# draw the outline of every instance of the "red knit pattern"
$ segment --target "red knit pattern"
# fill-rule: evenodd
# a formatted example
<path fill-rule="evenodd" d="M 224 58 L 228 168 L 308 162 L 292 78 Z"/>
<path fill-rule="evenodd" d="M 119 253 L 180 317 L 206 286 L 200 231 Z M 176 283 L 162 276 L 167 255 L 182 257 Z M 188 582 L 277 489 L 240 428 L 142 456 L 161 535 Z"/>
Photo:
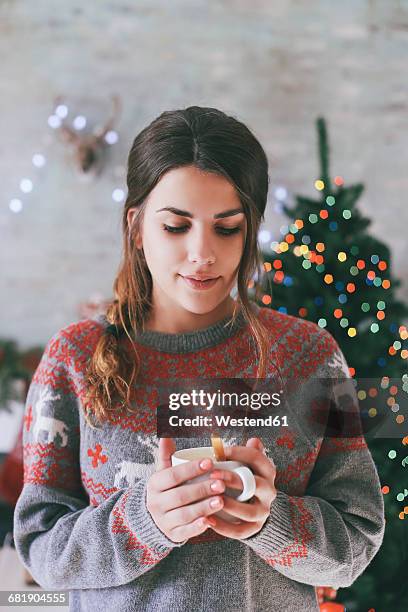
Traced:
<path fill-rule="evenodd" d="M 356 437 L 354 438 L 326 438 L 322 447 L 321 451 L 320 456 L 325 456 L 340 452 L 347 452 L 354 451 L 363 450 L 367 448 L 367 444 L 364 437 Z"/>
<path fill-rule="evenodd" d="M 278 438 L 276 442 L 278 446 L 285 447 L 289 449 L 293 449 L 295 445 L 294 434 L 290 432 Z"/>
<path fill-rule="evenodd" d="M 95 450 L 88 448 L 87 453 L 88 457 L 92 457 L 92 461 L 91 465 L 95 470 L 98 466 L 100 461 L 103 464 L 107 462 L 108 461 L 108 457 L 107 456 L 102 454 L 102 447 L 99 443 L 95 445 Z"/>
<path fill-rule="evenodd" d="M 24 427 L 26 431 L 29 431 L 30 430 L 33 419 L 32 412 L 32 407 L 33 406 L 29 405 L 25 415 L 23 418 Z"/>
<path fill-rule="evenodd" d="M 119 489 L 116 487 L 105 487 L 103 483 L 99 482 L 95 482 L 92 477 L 89 477 L 84 470 L 81 470 L 81 474 L 82 482 L 84 486 L 87 491 L 100 496 L 104 498 L 102 499 L 107 499 L 114 493 Z M 92 505 L 99 505 L 100 502 L 93 498 L 96 503 Z"/>
<path fill-rule="evenodd" d="M 35 443 L 23 444 L 24 462 L 24 483 L 37 484 L 60 488 L 72 491 L 78 489 L 79 481 L 75 466 L 73 453 L 72 449 L 64 447 L 60 448 L 56 447 L 54 443 L 47 444 Z"/>
<path fill-rule="evenodd" d="M 271 557 L 266 557 L 260 555 L 269 565 L 274 566 L 274 565 L 291 566 L 294 559 L 307 558 L 308 550 L 307 544 L 313 539 L 313 535 L 308 526 L 308 524 L 313 518 L 311 514 L 305 506 L 304 500 L 300 497 L 289 497 L 290 507 L 290 517 L 292 529 L 293 542 Z"/>
<path fill-rule="evenodd" d="M 139 562 L 144 565 L 153 565 L 157 563 L 169 554 L 171 550 L 166 551 L 163 553 L 156 552 L 140 542 L 136 535 L 130 528 L 126 521 L 125 506 L 130 493 L 129 490 L 121 499 L 119 505 L 113 509 L 113 514 L 115 518 L 112 525 L 112 534 L 125 533 L 128 537 L 126 545 L 126 550 L 140 549 L 142 552 Z"/>

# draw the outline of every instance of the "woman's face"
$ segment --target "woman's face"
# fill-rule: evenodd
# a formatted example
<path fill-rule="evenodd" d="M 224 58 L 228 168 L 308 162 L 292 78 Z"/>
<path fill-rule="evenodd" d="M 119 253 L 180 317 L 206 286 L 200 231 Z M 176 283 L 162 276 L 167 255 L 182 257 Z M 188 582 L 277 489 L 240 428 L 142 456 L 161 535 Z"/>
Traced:
<path fill-rule="evenodd" d="M 216 311 L 221 313 L 225 305 L 231 302 L 230 293 L 236 282 L 239 265 L 245 243 L 246 221 L 242 206 L 234 186 L 221 176 L 203 172 L 192 166 L 173 169 L 164 175 L 149 195 L 144 213 L 141 235 L 136 240 L 136 247 L 143 248 L 146 261 L 153 280 L 153 310 L 172 312 L 179 317 L 184 314 L 203 315 Z M 189 281 L 185 277 L 201 277 L 213 278 L 209 283 L 200 284 Z M 128 223 L 131 223 L 135 210 L 128 211 Z"/>

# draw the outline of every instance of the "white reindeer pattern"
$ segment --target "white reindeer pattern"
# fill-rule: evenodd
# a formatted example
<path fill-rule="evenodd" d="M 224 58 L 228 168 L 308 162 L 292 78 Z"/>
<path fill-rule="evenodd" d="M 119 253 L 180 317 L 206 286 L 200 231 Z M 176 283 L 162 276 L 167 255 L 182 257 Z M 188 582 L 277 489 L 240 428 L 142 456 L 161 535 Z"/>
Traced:
<path fill-rule="evenodd" d="M 134 485 L 136 480 L 145 478 L 149 476 L 153 473 L 158 456 L 158 437 L 137 435 L 136 438 L 137 442 L 146 447 L 152 456 L 153 461 L 149 463 L 138 463 L 125 460 L 119 463 L 117 466 L 119 470 L 115 475 L 114 486 L 120 488 L 122 479 L 125 479 L 129 487 Z"/>
<path fill-rule="evenodd" d="M 333 354 L 333 355 L 331 359 L 327 364 L 329 368 L 336 369 L 340 369 L 344 374 L 347 379 L 349 376 L 349 369 L 346 361 L 344 356 L 341 352 L 337 351 Z"/>
<path fill-rule="evenodd" d="M 46 402 L 61 399 L 61 395 L 55 395 L 48 389 L 41 392 L 39 398 L 34 404 L 35 420 L 33 431 L 33 436 L 36 441 L 39 442 L 39 436 L 40 432 L 45 431 L 47 432 L 47 444 L 55 441 L 57 435 L 61 436 L 61 447 L 67 446 L 68 441 L 67 432 L 68 434 L 68 429 L 65 423 L 61 420 L 42 415 L 42 409 L 46 403 Z"/>

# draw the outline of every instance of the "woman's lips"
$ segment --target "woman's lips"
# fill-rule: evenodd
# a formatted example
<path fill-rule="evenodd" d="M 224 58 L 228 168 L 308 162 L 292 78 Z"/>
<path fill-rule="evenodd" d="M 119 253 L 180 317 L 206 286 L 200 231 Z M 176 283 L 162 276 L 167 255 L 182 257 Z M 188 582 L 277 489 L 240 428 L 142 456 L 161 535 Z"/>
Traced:
<path fill-rule="evenodd" d="M 209 289 L 213 287 L 216 283 L 220 277 L 218 277 L 202 281 L 187 277 L 182 276 L 182 277 L 188 286 L 194 289 L 203 290 Z"/>

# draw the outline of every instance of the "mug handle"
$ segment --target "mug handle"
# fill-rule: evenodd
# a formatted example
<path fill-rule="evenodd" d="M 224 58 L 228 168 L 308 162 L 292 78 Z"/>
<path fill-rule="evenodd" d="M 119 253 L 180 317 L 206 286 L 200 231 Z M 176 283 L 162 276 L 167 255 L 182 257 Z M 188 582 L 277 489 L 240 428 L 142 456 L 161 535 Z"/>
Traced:
<path fill-rule="evenodd" d="M 238 497 L 235 497 L 236 501 L 243 502 L 247 501 L 253 497 L 255 493 L 256 489 L 256 483 L 255 478 L 252 472 L 248 467 L 244 466 L 240 466 L 231 470 L 241 478 L 243 485 L 243 490 Z"/>

